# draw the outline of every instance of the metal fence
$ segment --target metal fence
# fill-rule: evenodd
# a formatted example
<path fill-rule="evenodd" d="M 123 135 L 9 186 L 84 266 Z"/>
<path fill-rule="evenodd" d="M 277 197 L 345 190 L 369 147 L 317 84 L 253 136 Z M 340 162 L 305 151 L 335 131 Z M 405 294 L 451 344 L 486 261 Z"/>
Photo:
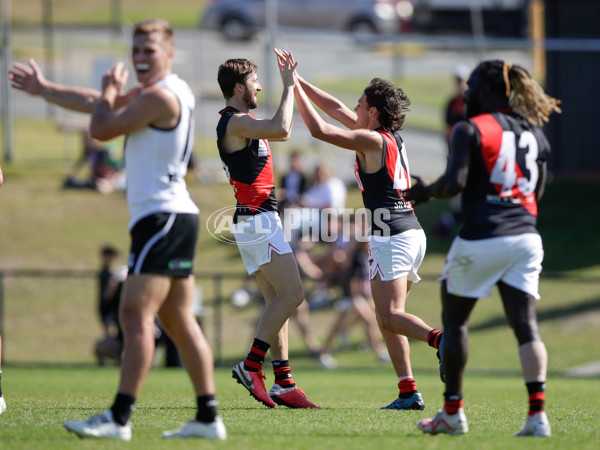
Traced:
<path fill-rule="evenodd" d="M 3 360 L 10 362 L 27 363 L 79 363 L 93 361 L 92 347 L 95 339 L 99 338 L 101 331 L 98 313 L 98 272 L 91 270 L 47 270 L 21 269 L 9 271 L 0 271 L 0 333 L 3 338 Z M 224 359 L 223 346 L 223 335 L 224 283 L 235 281 L 234 286 L 240 285 L 247 275 L 238 273 L 204 273 L 196 275 L 197 286 L 195 304 L 198 319 L 207 333 L 213 348 L 216 366 L 222 365 Z"/>
<path fill-rule="evenodd" d="M 12 364 L 94 364 L 93 344 L 102 334 L 97 308 L 97 273 L 92 270 L 0 270 L 0 328 L 3 340 L 3 361 Z M 600 363 L 594 344 L 600 324 L 600 279 L 582 274 L 544 274 L 540 288 L 542 299 L 538 307 L 540 330 L 549 352 L 549 372 L 554 373 L 598 377 Z M 260 298 L 241 308 L 230 301 L 234 292 L 243 285 L 247 277 L 245 273 L 196 273 L 196 279 L 201 295 L 201 313 L 198 318 L 214 352 L 215 365 L 220 367 L 245 354 L 255 333 L 257 320 L 264 306 Z M 472 344 L 469 367 L 481 370 L 518 370 L 519 363 L 512 333 L 506 323 L 499 298 L 495 292 L 490 299 L 481 299 L 473 312 L 470 322 L 470 338 Z M 433 326 L 440 327 L 439 285 L 432 274 L 425 273 L 423 281 L 412 292 L 407 308 Z M 318 341 L 323 341 L 337 314 L 335 307 L 311 312 L 311 326 Z M 430 352 L 417 350 L 423 343 L 415 342 L 416 348 L 410 355 L 415 369 L 431 368 Z M 296 326 L 290 325 L 290 350 L 308 355 Z M 363 342 L 363 329 L 354 329 L 353 342 Z M 481 339 L 500 343 L 492 348 L 476 344 Z M 310 298 L 310 284 L 305 284 L 307 298 Z"/>

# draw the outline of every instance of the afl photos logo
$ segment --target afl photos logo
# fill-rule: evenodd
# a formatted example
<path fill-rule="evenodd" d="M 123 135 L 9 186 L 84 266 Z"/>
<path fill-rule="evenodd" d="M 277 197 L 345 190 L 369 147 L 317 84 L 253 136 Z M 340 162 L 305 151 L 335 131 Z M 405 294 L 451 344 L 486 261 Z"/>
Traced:
<path fill-rule="evenodd" d="M 268 241 L 276 233 L 281 225 L 276 212 L 259 209 L 251 215 L 244 215 L 238 211 L 237 222 L 234 222 L 234 216 L 236 212 L 236 206 L 228 206 L 215 211 L 207 217 L 206 225 L 209 233 L 216 239 L 227 244 L 250 245 Z"/>

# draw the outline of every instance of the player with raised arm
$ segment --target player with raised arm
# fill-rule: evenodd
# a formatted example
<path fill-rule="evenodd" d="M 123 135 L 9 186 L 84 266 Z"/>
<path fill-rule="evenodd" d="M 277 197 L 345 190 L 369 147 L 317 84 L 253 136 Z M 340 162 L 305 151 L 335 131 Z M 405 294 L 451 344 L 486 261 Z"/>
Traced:
<path fill-rule="evenodd" d="M 277 212 L 271 151 L 268 140 L 287 140 L 291 133 L 294 95 L 294 84 L 293 73 L 296 65 L 289 59 L 280 61 L 283 90 L 280 104 L 272 119 L 258 119 L 250 111 L 258 106 L 257 95 L 262 89 L 256 72 L 257 68 L 253 62 L 246 59 L 231 59 L 220 65 L 218 72 L 218 81 L 226 102 L 226 107 L 220 111 L 221 117 L 217 126 L 217 142 L 219 153 L 237 201 L 234 217 L 234 236 L 248 274 L 254 275 L 265 299 L 266 307 L 260 318 L 254 340 L 246 359 L 233 368 L 233 376 L 258 401 L 269 407 L 274 407 L 276 403 L 293 408 L 319 408 L 307 399 L 303 391 L 295 384 L 289 363 L 288 346 L 288 319 L 304 300 L 304 293 L 297 264 L 289 244 L 285 238 L 281 221 Z M 267 393 L 264 383 L 263 367 L 265 356 L 270 349 L 275 379 L 272 389 Z"/>
<path fill-rule="evenodd" d="M 311 84 L 296 73 L 296 100 L 305 123 L 313 137 L 356 153 L 355 176 L 363 198 L 364 205 L 370 216 L 369 257 L 370 282 L 379 325 L 390 354 L 398 379 L 399 397 L 384 409 L 424 409 L 425 405 L 422 396 L 418 391 L 412 371 L 408 338 L 420 340 L 437 349 L 442 339 L 442 332 L 427 325 L 421 318 L 406 312 L 406 302 L 413 283 L 420 280 L 417 272 L 425 255 L 426 237 L 410 203 L 404 199 L 404 193 L 410 186 L 410 175 L 406 149 L 400 133 L 410 101 L 403 91 L 388 81 L 378 78 L 373 79 L 358 99 L 358 103 L 353 112 L 336 98 Z M 312 105 L 310 100 L 331 117 L 342 123 L 347 129 L 325 122 Z M 443 371 L 440 366 L 440 372 L 443 380 Z"/>

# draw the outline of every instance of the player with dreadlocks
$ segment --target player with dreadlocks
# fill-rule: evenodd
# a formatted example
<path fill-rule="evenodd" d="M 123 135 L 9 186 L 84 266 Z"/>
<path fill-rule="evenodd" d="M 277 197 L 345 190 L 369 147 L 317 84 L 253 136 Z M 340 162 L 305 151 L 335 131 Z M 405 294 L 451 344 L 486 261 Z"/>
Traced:
<path fill-rule="evenodd" d="M 537 204 L 543 193 L 546 176 L 546 160 L 551 149 L 541 127 L 552 112 L 560 113 L 559 101 L 547 95 L 522 67 L 498 59 L 480 63 L 471 74 L 465 96 L 467 119 L 457 124 L 451 136 L 449 161 L 445 173 L 430 186 L 421 180 L 407 193 L 407 198 L 417 204 L 432 197 L 445 199 L 462 192 L 463 227 L 450 248 L 441 279 L 442 314 L 444 337 L 440 350 L 446 377 L 445 404 L 435 417 L 419 421 L 417 425 L 424 433 L 465 434 L 469 429 L 463 408 L 462 384 L 468 353 L 468 318 L 479 297 L 489 297 L 494 286 L 498 286 L 507 319 L 517 339 L 522 370 L 529 396 L 529 411 L 525 425 L 515 436 L 550 436 L 551 432 L 544 408 L 547 365 L 547 351 L 538 331 L 536 304 L 543 252 L 542 241 L 536 228 Z"/>

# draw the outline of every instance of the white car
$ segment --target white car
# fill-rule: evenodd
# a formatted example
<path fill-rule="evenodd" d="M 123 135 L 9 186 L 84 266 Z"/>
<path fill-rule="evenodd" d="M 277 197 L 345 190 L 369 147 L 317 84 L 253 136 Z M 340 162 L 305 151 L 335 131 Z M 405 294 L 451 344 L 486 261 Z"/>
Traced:
<path fill-rule="evenodd" d="M 276 0 L 276 4 L 278 25 L 284 27 L 295 27 L 364 33 L 396 34 L 409 22 L 412 11 L 411 1 L 405 0 Z M 229 40 L 247 40 L 254 36 L 257 32 L 265 27 L 266 7 L 270 2 L 263 0 L 214 0 L 204 10 L 201 24 L 202 28 L 220 31 Z"/>

